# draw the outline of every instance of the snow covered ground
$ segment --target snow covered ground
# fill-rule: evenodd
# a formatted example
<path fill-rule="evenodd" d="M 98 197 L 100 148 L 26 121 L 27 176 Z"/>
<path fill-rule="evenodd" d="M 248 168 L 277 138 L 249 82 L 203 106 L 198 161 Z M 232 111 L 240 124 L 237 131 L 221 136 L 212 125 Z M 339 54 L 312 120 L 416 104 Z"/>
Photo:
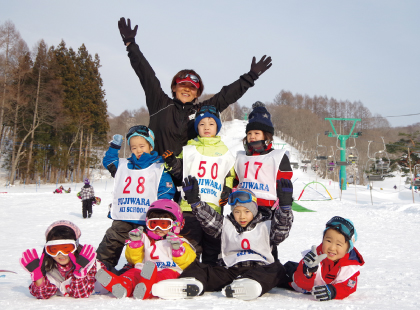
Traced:
<path fill-rule="evenodd" d="M 370 192 L 365 186 L 357 186 L 357 200 L 354 186 L 350 185 L 343 193 L 341 200 L 337 185 L 327 180 L 317 180 L 324 184 L 333 197 L 333 201 L 300 201 L 301 205 L 316 212 L 294 212 L 295 220 L 289 237 L 279 247 L 279 257 L 282 263 L 300 260 L 302 251 L 320 243 L 325 224 L 332 216 L 337 215 L 349 218 L 354 222 L 358 235 L 358 240 L 355 245 L 363 256 L 366 263 L 359 277 L 357 292 L 344 300 L 335 300 L 327 302 L 315 302 L 311 296 L 281 289 L 274 289 L 256 300 L 248 302 L 225 298 L 220 292 L 206 293 L 202 296 L 187 300 L 169 301 L 156 299 L 144 301 L 127 298 L 118 300 L 109 295 L 94 295 L 87 299 L 79 300 L 71 298 L 54 297 L 49 300 L 37 300 L 29 294 L 30 275 L 21 268 L 18 261 L 22 252 L 28 248 L 35 248 L 41 253 L 45 238 L 44 233 L 47 226 L 55 220 L 66 219 L 75 222 L 82 230 L 81 244 L 87 243 L 97 246 L 111 222 L 106 216 L 112 195 L 113 179 L 98 176 L 93 182 L 96 195 L 102 198 L 102 205 L 93 207 L 93 217 L 89 219 L 82 219 L 80 200 L 75 196 L 83 184 L 63 184 L 65 188 L 72 187 L 72 194 L 53 194 L 55 185 L 5 187 L 5 182 L 0 183 L 0 233 L 0 269 L 13 270 L 18 274 L 0 273 L 0 309 L 34 309 L 55 308 L 75 309 L 79 308 L 109 310 L 139 307 L 146 309 L 258 309 L 322 309 L 326 308 L 347 309 L 420 309 L 420 278 L 419 267 L 420 247 L 418 237 L 420 230 L 420 196 L 416 192 L 413 204 L 411 192 L 400 184 L 399 177 L 375 183 L 372 191 L 373 205 L 371 203 Z M 245 135 L 245 122 L 236 120 L 225 124 L 221 132 L 224 142 L 234 151 L 243 149 L 240 140 Z M 308 168 L 308 174 L 296 169 L 293 176 L 295 197 L 297 199 L 304 185 L 316 179 L 315 174 Z M 312 184 L 302 197 L 320 198 L 329 196 L 320 185 Z M 119 266 L 125 264 L 125 259 L 121 258 Z M 392 189 L 394 185 L 399 186 L 397 190 Z"/>

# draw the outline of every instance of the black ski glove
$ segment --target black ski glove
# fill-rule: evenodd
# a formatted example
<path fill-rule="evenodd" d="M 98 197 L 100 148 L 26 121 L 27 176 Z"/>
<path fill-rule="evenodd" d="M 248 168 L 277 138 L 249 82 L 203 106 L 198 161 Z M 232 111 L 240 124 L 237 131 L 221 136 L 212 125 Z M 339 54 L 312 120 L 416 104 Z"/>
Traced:
<path fill-rule="evenodd" d="M 293 200 L 293 184 L 290 180 L 281 178 L 283 179 L 277 180 L 277 187 L 276 192 L 277 190 L 277 196 L 279 200 L 279 204 L 280 208 L 287 210 L 290 210 Z"/>
<path fill-rule="evenodd" d="M 127 19 L 127 24 L 124 17 L 122 17 L 118 22 L 118 27 L 125 46 L 128 42 L 136 43 L 135 42 L 135 38 L 137 32 L 138 26 L 137 24 L 134 28 L 135 29 L 131 29 L 131 23 L 130 19 Z"/>
<path fill-rule="evenodd" d="M 200 202 L 201 199 L 200 199 L 198 182 L 194 176 L 193 178 L 190 174 L 186 179 L 185 177 L 182 183 L 183 190 L 185 194 L 185 200 L 191 205 L 195 203 Z"/>
<path fill-rule="evenodd" d="M 162 157 L 167 165 L 172 168 L 176 160 L 176 158 L 173 152 L 169 150 L 166 150 L 162 155 Z"/>
<path fill-rule="evenodd" d="M 266 55 L 264 55 L 258 63 L 256 63 L 256 59 L 257 58 L 253 57 L 250 71 L 251 72 L 256 76 L 255 80 L 256 79 L 267 70 L 272 66 L 271 60 L 272 61 L 271 57 L 266 58 Z"/>
<path fill-rule="evenodd" d="M 219 206 L 222 207 L 226 205 L 228 201 L 228 198 L 232 191 L 232 189 L 226 186 L 224 186 L 219 201 Z"/>
<path fill-rule="evenodd" d="M 312 289 L 311 293 L 316 300 L 319 301 L 326 301 L 334 299 L 336 296 L 336 290 L 334 286 L 330 284 L 328 284 L 326 285 L 320 286 L 316 286 Z"/>

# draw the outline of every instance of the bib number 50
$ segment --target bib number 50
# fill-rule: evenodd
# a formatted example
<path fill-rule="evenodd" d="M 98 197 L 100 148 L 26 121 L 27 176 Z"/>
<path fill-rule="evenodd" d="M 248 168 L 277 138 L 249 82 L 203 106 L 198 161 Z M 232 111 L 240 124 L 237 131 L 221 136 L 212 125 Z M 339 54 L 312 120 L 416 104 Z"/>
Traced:
<path fill-rule="evenodd" d="M 145 182 L 145 178 L 143 177 L 139 177 L 137 181 L 138 184 L 136 188 L 136 192 L 139 194 L 142 194 L 145 190 L 144 184 Z M 123 194 L 130 194 L 130 190 L 129 188 L 131 184 L 132 180 L 130 176 L 126 178 L 125 183 L 127 183 L 125 187 L 124 186 Z"/>
<path fill-rule="evenodd" d="M 206 172 L 206 167 L 204 166 L 208 163 L 205 161 L 200 161 L 200 162 L 197 175 L 201 178 L 205 176 Z M 218 171 L 218 167 L 217 163 L 213 163 L 213 164 L 211 168 L 211 177 L 213 180 L 217 178 Z"/>

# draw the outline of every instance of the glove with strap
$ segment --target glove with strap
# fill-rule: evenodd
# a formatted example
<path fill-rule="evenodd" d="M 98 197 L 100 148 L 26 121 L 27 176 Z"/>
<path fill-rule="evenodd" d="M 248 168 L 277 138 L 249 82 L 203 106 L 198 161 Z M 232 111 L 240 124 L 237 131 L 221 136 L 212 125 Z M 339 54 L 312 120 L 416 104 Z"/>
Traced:
<path fill-rule="evenodd" d="M 323 254 L 317 256 L 316 245 L 311 246 L 311 251 L 310 251 L 304 256 L 303 260 L 305 265 L 310 273 L 313 273 L 317 271 L 319 263 L 327 257 L 327 254 Z"/>
<path fill-rule="evenodd" d="M 38 258 L 38 255 L 35 249 L 29 250 L 31 249 L 27 249 L 26 251 L 22 253 L 22 258 L 20 259 L 20 263 L 23 268 L 30 273 L 32 281 L 36 281 L 40 279 L 44 276 L 41 270 L 41 268 L 44 258 L 44 252 L 41 256 L 41 258 Z"/>
<path fill-rule="evenodd" d="M 336 295 L 336 290 L 334 286 L 330 284 L 326 284 L 328 285 L 317 286 L 313 287 L 311 293 L 316 300 L 319 301 L 326 301 L 334 299 Z"/>
<path fill-rule="evenodd" d="M 277 180 L 277 186 L 276 190 L 277 192 L 277 196 L 279 200 L 279 205 L 281 209 L 286 210 L 290 210 L 293 202 L 293 184 L 291 180 L 285 179 L 281 178 L 283 179 Z"/>
<path fill-rule="evenodd" d="M 219 206 L 222 207 L 226 205 L 228 201 L 228 198 L 232 191 L 232 189 L 226 186 L 224 186 L 219 201 Z"/>
<path fill-rule="evenodd" d="M 94 247 L 90 245 L 84 245 L 78 257 L 76 258 L 73 253 L 70 253 L 69 256 L 70 260 L 71 260 L 75 267 L 75 269 L 73 273 L 76 278 L 84 278 L 87 274 L 89 271 L 91 266 L 95 263 L 96 257 L 96 251 Z"/>
<path fill-rule="evenodd" d="M 192 205 L 193 204 L 201 201 L 199 193 L 199 189 L 198 182 L 196 178 L 189 175 L 182 183 L 183 190 L 185 194 L 185 200 L 187 200 L 188 204 Z"/>
<path fill-rule="evenodd" d="M 256 58 L 254 57 L 253 57 L 251 66 L 250 73 L 254 79 L 254 80 L 259 79 L 257 78 L 272 66 L 271 60 L 272 61 L 271 57 L 266 58 L 266 55 L 264 55 L 257 64 L 256 62 Z"/>
<path fill-rule="evenodd" d="M 130 42 L 131 43 L 135 43 L 135 37 L 137 32 L 138 26 L 137 24 L 134 28 L 135 29 L 131 29 L 131 23 L 130 19 L 127 19 L 127 24 L 124 17 L 122 17 L 118 22 L 118 27 L 125 46 L 126 44 Z"/>
<path fill-rule="evenodd" d="M 130 248 L 134 249 L 142 247 L 144 244 L 141 240 L 144 229 L 142 226 L 137 227 L 139 228 L 134 229 L 129 232 L 129 236 L 130 240 L 126 240 L 126 245 L 127 243 Z"/>

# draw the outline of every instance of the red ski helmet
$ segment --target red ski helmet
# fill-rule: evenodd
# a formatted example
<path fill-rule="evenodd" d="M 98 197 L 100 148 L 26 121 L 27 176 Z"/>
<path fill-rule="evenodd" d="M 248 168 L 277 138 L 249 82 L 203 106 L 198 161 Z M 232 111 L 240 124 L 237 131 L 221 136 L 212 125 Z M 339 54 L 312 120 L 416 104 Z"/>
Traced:
<path fill-rule="evenodd" d="M 168 199 L 161 199 L 152 203 L 152 204 L 149 208 L 146 214 L 146 222 L 148 219 L 148 217 L 151 211 L 156 210 L 166 211 L 167 212 L 173 215 L 176 219 L 173 223 L 174 225 L 172 228 L 172 232 L 176 234 L 179 234 L 182 229 L 184 225 L 185 221 L 183 217 L 182 211 L 177 203 L 172 200 Z M 155 236 L 159 238 L 157 235 Z M 152 237 L 155 239 L 157 238 Z M 149 230 L 148 233 L 150 232 Z"/>

